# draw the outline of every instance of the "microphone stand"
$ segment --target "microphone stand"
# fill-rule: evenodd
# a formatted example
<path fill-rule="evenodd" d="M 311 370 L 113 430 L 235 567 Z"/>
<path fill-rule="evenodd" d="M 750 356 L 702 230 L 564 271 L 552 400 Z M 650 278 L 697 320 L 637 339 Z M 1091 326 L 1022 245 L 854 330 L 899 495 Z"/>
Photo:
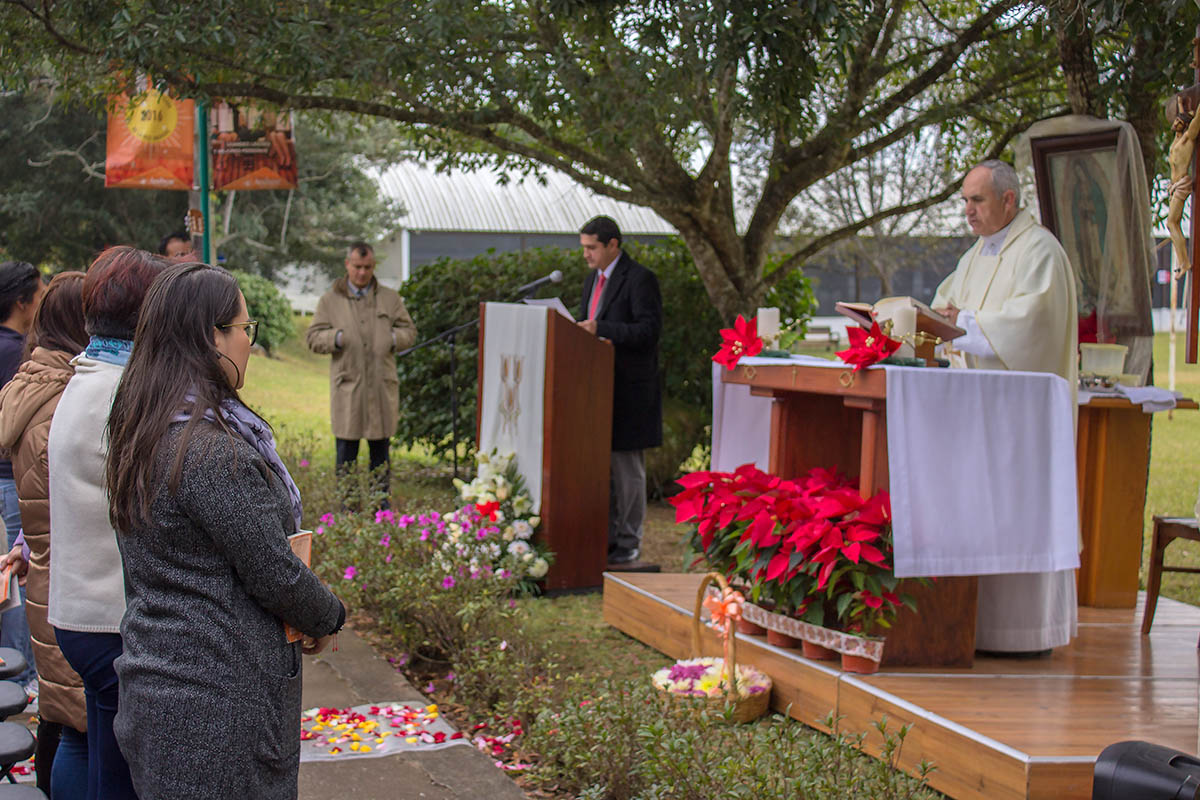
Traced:
<path fill-rule="evenodd" d="M 458 399 L 456 375 L 457 362 L 456 351 L 456 338 L 458 334 L 478 325 L 479 320 L 477 316 L 469 321 L 452 327 L 428 339 L 396 353 L 396 358 L 401 358 L 414 352 L 431 346 L 439 342 L 445 341 L 449 344 L 450 356 L 450 367 L 449 372 L 452 439 L 452 456 L 454 477 L 459 479 L 458 438 Z M 540 285 L 517 292 L 513 300 L 505 301 L 512 303 L 519 302 L 539 290 Z"/>

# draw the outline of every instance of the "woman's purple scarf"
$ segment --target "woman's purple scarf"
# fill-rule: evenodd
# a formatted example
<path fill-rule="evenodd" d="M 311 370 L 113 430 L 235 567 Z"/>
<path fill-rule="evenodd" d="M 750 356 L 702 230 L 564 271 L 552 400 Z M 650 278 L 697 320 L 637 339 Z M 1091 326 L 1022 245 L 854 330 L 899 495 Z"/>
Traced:
<path fill-rule="evenodd" d="M 295 531 L 299 531 L 302 517 L 302 505 L 300 493 L 293 479 L 277 453 L 272 432 L 267 423 L 242 403 L 232 399 L 226 399 L 221 402 L 219 409 L 223 421 L 232 428 L 248 443 L 254 447 L 270 468 L 283 483 L 287 489 L 291 500 Z M 191 419 L 191 410 L 184 410 L 173 419 L 177 422 L 185 422 Z M 185 407 L 189 409 L 194 408 L 195 398 L 189 394 L 185 399 Z M 205 418 L 215 422 L 215 418 L 211 409 L 205 412 Z"/>

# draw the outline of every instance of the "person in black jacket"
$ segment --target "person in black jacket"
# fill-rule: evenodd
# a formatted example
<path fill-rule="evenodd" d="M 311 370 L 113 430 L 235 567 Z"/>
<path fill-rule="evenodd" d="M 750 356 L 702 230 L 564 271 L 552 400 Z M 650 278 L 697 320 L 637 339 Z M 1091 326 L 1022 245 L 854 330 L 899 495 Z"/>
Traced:
<path fill-rule="evenodd" d="M 8 383 L 16 372 L 24 358 L 26 338 L 46 287 L 37 268 L 28 262 L 7 261 L 0 264 L 0 387 Z M 22 604 L 0 615 L 0 646 L 20 650 L 27 663 L 25 671 L 13 679 L 22 685 L 31 696 L 37 696 L 36 667 L 25 610 Z M 7 552 L 12 548 L 22 527 L 13 469 L 9 455 L 6 450 L 0 459 L 0 514 L 7 532 Z M 21 598 L 23 604 L 25 593 L 22 587 Z"/>
<path fill-rule="evenodd" d="M 662 444 L 662 403 L 658 367 L 658 348 L 662 325 L 662 299 L 656 275 L 621 250 L 622 237 L 616 221 L 600 215 L 583 226 L 579 237 L 590 272 L 585 280 L 578 324 L 586 331 L 612 342 L 614 350 L 612 441 L 608 562 L 615 564 L 634 562 L 639 554 L 646 501 L 643 450 Z"/>

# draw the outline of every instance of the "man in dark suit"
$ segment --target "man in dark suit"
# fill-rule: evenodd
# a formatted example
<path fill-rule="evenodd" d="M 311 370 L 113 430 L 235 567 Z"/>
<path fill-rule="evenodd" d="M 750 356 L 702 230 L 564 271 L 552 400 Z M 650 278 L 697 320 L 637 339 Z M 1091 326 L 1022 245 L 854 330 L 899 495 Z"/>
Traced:
<path fill-rule="evenodd" d="M 662 324 L 662 301 L 656 275 L 621 251 L 621 233 L 615 220 L 600 215 L 581 228 L 580 240 L 586 262 L 591 269 L 584 284 L 578 324 L 586 331 L 612 342 L 614 351 L 612 442 L 609 535 L 608 551 L 610 564 L 628 563 L 638 559 L 646 502 L 643 450 L 662 444 L 662 406 L 658 367 L 658 347 Z"/>

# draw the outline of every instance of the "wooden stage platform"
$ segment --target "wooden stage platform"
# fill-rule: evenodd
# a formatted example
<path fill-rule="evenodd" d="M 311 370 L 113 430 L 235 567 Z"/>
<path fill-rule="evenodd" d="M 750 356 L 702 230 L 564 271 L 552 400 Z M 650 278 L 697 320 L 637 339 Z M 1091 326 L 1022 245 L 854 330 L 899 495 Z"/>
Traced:
<path fill-rule="evenodd" d="M 929 784 L 953 798 L 1090 798 L 1094 759 L 1106 745 L 1125 740 L 1146 740 L 1194 754 L 1200 750 L 1198 704 L 1200 685 L 1200 608 L 1161 598 L 1150 637 L 1140 636 L 1141 595 L 1136 609 L 1080 609 L 1079 636 L 1071 645 L 1037 659 L 978 658 L 971 669 L 900 668 L 870 676 L 844 674 L 829 662 L 808 661 L 796 651 L 769 646 L 763 637 L 739 635 L 738 658 L 769 673 L 776 684 L 771 706 L 781 712 L 790 704 L 791 716 L 814 727 L 831 711 L 842 717 L 842 729 L 848 733 L 869 732 L 868 748 L 877 753 L 881 740 L 870 725 L 886 713 L 890 728 L 914 724 L 902 750 L 901 766 L 912 773 L 923 759 L 936 765 Z M 699 575 L 605 573 L 603 605 L 606 622 L 674 658 L 689 657 L 690 621 Z M 705 655 L 720 655 L 717 636 L 706 627 Z"/>

